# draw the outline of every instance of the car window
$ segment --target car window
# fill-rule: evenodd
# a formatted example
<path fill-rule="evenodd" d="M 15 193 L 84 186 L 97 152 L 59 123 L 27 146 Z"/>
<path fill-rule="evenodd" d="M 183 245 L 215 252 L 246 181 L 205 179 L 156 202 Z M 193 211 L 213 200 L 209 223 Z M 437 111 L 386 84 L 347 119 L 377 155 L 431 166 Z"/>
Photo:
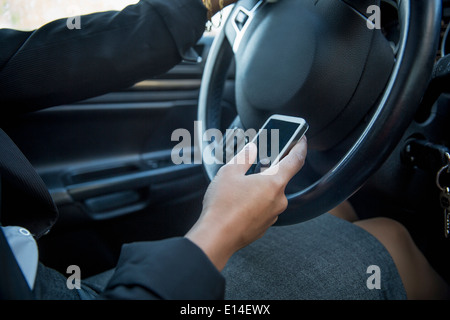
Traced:
<path fill-rule="evenodd" d="M 47 23 L 60 18 L 77 16 L 90 13 L 109 10 L 120 10 L 128 5 L 137 3 L 140 0 L 0 0 L 0 28 L 10 28 L 27 31 L 36 29 Z M 219 14 L 213 17 L 213 24 L 208 33 L 214 33 L 219 30 L 229 13 L 231 8 L 225 8 L 222 13 L 222 20 Z"/>
<path fill-rule="evenodd" d="M 110 10 L 122 10 L 126 5 L 137 3 L 139 0 L 0 0 L 0 28 L 12 28 L 26 31 L 35 29 L 49 22 L 60 18 L 77 16 L 94 12 Z"/>

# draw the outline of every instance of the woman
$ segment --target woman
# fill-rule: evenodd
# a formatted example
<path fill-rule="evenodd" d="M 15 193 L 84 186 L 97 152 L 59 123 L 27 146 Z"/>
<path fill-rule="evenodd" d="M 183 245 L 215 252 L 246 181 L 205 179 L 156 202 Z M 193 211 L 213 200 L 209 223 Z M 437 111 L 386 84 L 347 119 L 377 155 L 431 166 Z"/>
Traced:
<path fill-rule="evenodd" d="M 68 292 L 64 276 L 40 264 L 32 290 L 37 299 L 220 299 L 224 297 L 232 299 L 370 299 L 443 298 L 448 287 L 432 269 L 414 245 L 406 230 L 396 222 L 386 219 L 350 222 L 337 217 L 352 213 L 345 204 L 334 211 L 302 224 L 286 227 L 269 228 L 288 205 L 283 191 L 289 181 L 303 166 L 307 148 L 306 139 L 302 139 L 278 165 L 278 175 L 244 175 L 256 155 L 256 147 L 250 144 L 236 156 L 237 163 L 231 162 L 222 168 L 207 190 L 201 216 L 186 236 L 154 242 L 133 243 L 124 245 L 116 270 L 85 280 L 82 290 Z M 27 112 L 56 105 L 66 104 L 130 86 L 139 81 L 166 71 L 184 59 L 197 59 L 191 48 L 202 35 L 206 21 L 223 8 L 237 0 L 143 0 L 118 12 L 103 12 L 80 17 L 80 29 L 68 28 L 65 19 L 55 21 L 31 33 L 0 29 L 0 101 L 2 118 L 14 113 Z M 43 208 L 40 215 L 13 217 L 8 212 L 10 198 L 6 199 L 2 216 L 3 225 L 10 223 L 29 229 L 37 238 L 47 232 L 56 219 L 57 213 L 49 195 L 28 201 L 13 201 L 15 205 Z M 0 167 L 5 189 L 13 184 L 18 191 L 36 188 L 10 171 L 6 162 L 0 161 Z M 370 276 L 367 272 L 372 265 L 382 271 L 380 288 L 368 286 Z M 22 206 L 17 212 L 31 212 Z"/>

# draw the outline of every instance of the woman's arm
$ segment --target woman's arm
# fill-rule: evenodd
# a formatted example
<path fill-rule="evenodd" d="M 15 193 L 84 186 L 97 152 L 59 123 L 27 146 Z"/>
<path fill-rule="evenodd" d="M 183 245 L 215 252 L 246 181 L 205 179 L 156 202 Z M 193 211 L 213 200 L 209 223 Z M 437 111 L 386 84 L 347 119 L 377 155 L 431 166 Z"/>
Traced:
<path fill-rule="evenodd" d="M 7 29 L 0 29 L 0 106 L 0 116 L 31 111 L 52 106 L 70 103 L 128 87 L 139 81 L 165 72 L 181 61 L 186 53 L 199 39 L 203 34 L 208 13 L 201 0 L 142 0 L 138 3 L 127 7 L 121 11 L 109 11 L 80 16 L 80 29 L 68 29 L 67 19 L 56 20 L 34 31 L 24 32 Z M 219 0 L 212 0 L 212 13 L 220 9 Z M 233 2 L 233 0 L 225 0 L 224 5 Z"/>

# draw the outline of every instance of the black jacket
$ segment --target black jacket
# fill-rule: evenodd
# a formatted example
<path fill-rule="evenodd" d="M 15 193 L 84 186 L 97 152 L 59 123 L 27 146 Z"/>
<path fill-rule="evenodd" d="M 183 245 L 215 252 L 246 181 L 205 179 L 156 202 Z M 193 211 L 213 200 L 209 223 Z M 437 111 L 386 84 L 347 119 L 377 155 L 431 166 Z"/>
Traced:
<path fill-rule="evenodd" d="M 141 0 L 138 4 L 129 6 L 120 12 L 111 11 L 82 16 L 80 22 L 81 29 L 68 29 L 66 19 L 57 20 L 31 32 L 4 29 L 0 29 L 0 117 L 4 119 L 13 113 L 19 114 L 57 105 L 66 104 L 128 87 L 137 82 L 167 71 L 182 60 L 191 58 L 192 47 L 202 35 L 206 20 L 206 10 L 200 0 Z M 222 299 L 224 294 L 224 279 L 200 248 L 185 238 L 175 238 L 161 241 L 124 244 L 115 274 L 101 298 L 111 299 Z M 2 210 L 2 225 L 20 225 L 28 228 L 37 238 L 45 234 L 56 220 L 57 211 L 41 179 L 32 170 L 31 165 L 2 131 L 0 137 L 0 174 L 5 194 L 19 193 L 23 203 L 33 208 L 32 214 L 24 215 L 18 213 L 31 212 L 17 206 L 17 201 L 9 206 L 10 197 L 3 197 Z"/>
<path fill-rule="evenodd" d="M 206 18 L 206 12 L 200 0 L 146 0 L 127 7 L 120 12 L 110 11 L 81 16 L 81 29 L 69 29 L 65 18 L 50 23 L 34 31 L 26 32 L 0 28 L 0 114 L 6 116 L 13 112 L 25 112 L 47 107 L 69 103 L 131 86 L 137 82 L 165 72 L 178 63 L 202 35 Z"/>

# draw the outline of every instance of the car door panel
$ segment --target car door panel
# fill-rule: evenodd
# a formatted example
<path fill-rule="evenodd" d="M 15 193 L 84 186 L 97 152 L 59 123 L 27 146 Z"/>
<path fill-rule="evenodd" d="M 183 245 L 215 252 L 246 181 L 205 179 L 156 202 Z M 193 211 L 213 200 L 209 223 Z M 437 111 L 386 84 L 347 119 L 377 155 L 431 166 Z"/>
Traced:
<path fill-rule="evenodd" d="M 197 117 L 197 104 L 202 72 L 213 37 L 203 37 L 195 49 L 203 58 L 196 64 L 183 62 L 162 76 L 140 82 L 131 88 L 97 97 L 70 105 L 53 107 L 16 118 L 4 125 L 5 130 L 24 153 L 44 180 L 60 212 L 59 220 L 52 232 L 41 240 L 43 261 L 63 272 L 75 257 L 84 268 L 87 275 L 99 272 L 113 266 L 118 255 L 121 244 L 125 242 L 156 239 L 169 236 L 182 235 L 198 216 L 201 210 L 201 201 L 208 183 L 201 164 L 187 164 L 175 165 L 171 158 L 172 149 L 179 141 L 171 141 L 172 132 L 180 128 L 187 129 L 194 138 L 194 122 Z M 55 258 L 54 252 L 62 250 L 71 254 L 61 254 Z M 92 252 L 81 252 L 87 243 Z M 74 235 L 80 239 L 79 244 L 72 241 Z"/>

